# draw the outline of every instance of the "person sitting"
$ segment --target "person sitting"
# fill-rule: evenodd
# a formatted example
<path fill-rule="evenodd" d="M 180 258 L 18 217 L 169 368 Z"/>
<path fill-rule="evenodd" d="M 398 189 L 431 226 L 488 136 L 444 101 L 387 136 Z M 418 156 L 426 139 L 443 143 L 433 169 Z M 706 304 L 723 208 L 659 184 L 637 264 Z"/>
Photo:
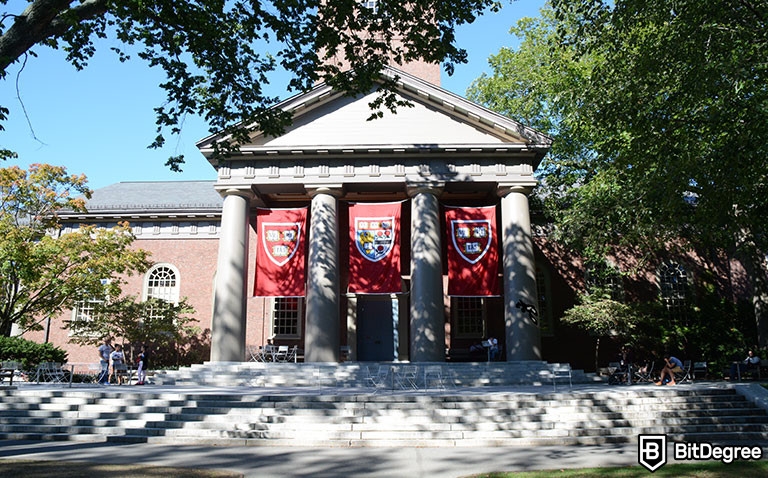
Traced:
<path fill-rule="evenodd" d="M 749 350 L 746 358 L 741 362 L 736 362 L 732 363 L 729 376 L 731 380 L 740 379 L 742 374 L 749 373 L 753 373 L 758 370 L 761 361 L 759 357 L 755 355 L 753 351 Z"/>
<path fill-rule="evenodd" d="M 671 355 L 667 354 L 664 356 L 665 365 L 661 371 L 659 381 L 654 384 L 658 386 L 665 384 L 665 378 L 668 380 L 667 385 L 676 385 L 675 377 L 675 373 L 679 373 L 683 371 L 683 363 L 677 358 Z"/>

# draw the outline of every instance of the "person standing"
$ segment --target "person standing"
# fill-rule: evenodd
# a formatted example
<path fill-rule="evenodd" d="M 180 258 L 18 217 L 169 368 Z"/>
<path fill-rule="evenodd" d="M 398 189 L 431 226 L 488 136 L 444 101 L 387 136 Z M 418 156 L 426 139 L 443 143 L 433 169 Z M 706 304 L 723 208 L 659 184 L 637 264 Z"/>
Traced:
<path fill-rule="evenodd" d="M 98 384 L 105 385 L 109 385 L 109 371 L 110 357 L 113 350 L 111 344 L 112 338 L 108 336 L 104 338 L 103 343 L 98 347 L 98 351 L 101 369 L 98 379 Z"/>
<path fill-rule="evenodd" d="M 118 385 L 122 385 L 126 374 L 127 368 L 125 363 L 125 359 L 124 354 L 122 350 L 122 345 L 116 343 L 115 348 L 111 354 L 112 366 L 114 376 L 115 380 Z"/>
<path fill-rule="evenodd" d="M 148 365 L 148 356 L 145 345 L 142 344 L 137 359 L 138 366 L 137 367 L 137 381 L 136 385 L 145 385 L 146 376 L 146 372 Z"/>

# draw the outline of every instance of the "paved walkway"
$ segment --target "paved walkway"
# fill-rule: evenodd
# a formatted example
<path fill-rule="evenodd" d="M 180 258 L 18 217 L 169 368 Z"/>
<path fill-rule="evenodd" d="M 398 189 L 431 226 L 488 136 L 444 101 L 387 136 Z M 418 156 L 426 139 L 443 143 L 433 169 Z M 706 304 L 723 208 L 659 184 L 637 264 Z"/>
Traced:
<path fill-rule="evenodd" d="M 306 448 L 284 447 L 217 447 L 90 443 L 0 441 L 0 455 L 4 459 L 85 461 L 106 464 L 138 464 L 235 471 L 247 477 L 279 476 L 284 477 L 429 477 L 458 477 L 487 472 L 635 465 L 637 461 L 637 445 L 622 445 L 575 447 L 444 448 Z"/>
<path fill-rule="evenodd" d="M 586 446 L 560 446 L 481 448 L 383 448 L 234 447 L 180 446 L 143 444 L 7 441 L 0 440 L 0 455 L 1 459 L 86 461 L 108 464 L 137 464 L 225 470 L 241 473 L 245 476 L 318 477 L 461 477 L 479 473 L 612 466 L 631 466 L 637 464 L 637 444 Z M 99 389 L 117 393 L 129 391 L 177 393 L 209 393 L 237 391 L 243 393 L 318 393 L 317 389 L 300 388 L 280 389 L 262 389 L 194 387 L 121 387 L 113 386 Z M 552 392 L 552 387 L 495 387 L 479 389 L 459 389 L 464 394 L 501 392 L 514 393 Z M 575 385 L 571 392 L 596 391 L 619 393 L 653 386 L 637 385 L 631 387 L 599 385 Z M 723 387 L 722 383 L 698 383 L 679 387 Z M 345 389 L 332 389 L 326 393 L 345 393 Z M 21 385 L 25 387 L 43 389 L 44 385 Z"/>

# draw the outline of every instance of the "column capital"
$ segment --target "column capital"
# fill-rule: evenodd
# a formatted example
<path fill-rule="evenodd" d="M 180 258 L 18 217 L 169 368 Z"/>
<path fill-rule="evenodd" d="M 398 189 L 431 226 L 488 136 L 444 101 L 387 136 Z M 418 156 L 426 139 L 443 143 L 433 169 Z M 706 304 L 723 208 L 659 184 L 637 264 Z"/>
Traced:
<path fill-rule="evenodd" d="M 307 184 L 309 185 L 305 185 L 305 189 L 308 195 L 312 198 L 320 194 L 330 195 L 337 199 L 341 198 L 344 194 L 344 190 L 343 185 L 339 184 L 321 185 L 311 185 Z"/>
<path fill-rule="evenodd" d="M 430 195 L 438 196 L 442 193 L 445 186 L 445 182 L 426 182 L 424 183 L 411 183 L 406 185 L 406 191 L 409 197 L 413 197 L 421 193 L 432 194 Z"/>
<path fill-rule="evenodd" d="M 536 184 L 537 183 L 500 183 L 497 185 L 496 192 L 497 196 L 502 197 L 506 196 L 511 193 L 523 194 L 527 196 L 530 195 Z"/>
<path fill-rule="evenodd" d="M 240 196 L 250 200 L 256 197 L 256 195 L 250 187 L 244 187 L 218 186 L 214 187 L 218 193 L 223 197 L 232 196 Z"/>

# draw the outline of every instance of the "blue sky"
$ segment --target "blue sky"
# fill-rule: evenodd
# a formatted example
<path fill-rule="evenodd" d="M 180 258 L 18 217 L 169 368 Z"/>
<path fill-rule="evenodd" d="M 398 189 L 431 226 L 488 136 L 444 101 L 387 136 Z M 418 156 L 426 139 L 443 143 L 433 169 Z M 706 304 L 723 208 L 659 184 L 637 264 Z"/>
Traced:
<path fill-rule="evenodd" d="M 5 131 L 0 132 L 0 146 L 18 152 L 19 159 L 0 163 L 0 168 L 14 163 L 25 167 L 29 164 L 41 162 L 66 166 L 70 173 L 86 174 L 91 188 L 95 189 L 121 181 L 183 180 L 215 179 L 215 172 L 195 146 L 195 142 L 209 135 L 207 125 L 198 118 L 187 118 L 180 138 L 166 133 L 167 143 L 163 149 L 153 150 L 145 148 L 155 136 L 154 107 L 162 104 L 165 92 L 156 86 L 163 80 L 161 73 L 150 69 L 138 58 L 121 64 L 115 54 L 102 44 L 96 44 L 101 47 L 86 69 L 77 71 L 65 61 L 63 52 L 41 47 L 34 48 L 39 57 L 29 57 L 22 71 L 19 63 L 11 67 L 5 80 L 0 83 L 0 104 L 11 109 L 11 118 L 4 123 Z M 488 69 L 487 59 L 502 47 L 514 45 L 514 39 L 507 31 L 522 16 L 536 16 L 545 0 L 517 0 L 512 3 L 505 2 L 500 13 L 486 13 L 472 24 L 462 26 L 458 31 L 458 43 L 469 52 L 469 63 L 457 66 L 453 77 L 443 74 L 442 87 L 463 96 L 470 83 Z M 182 154 L 187 158 L 183 173 L 172 173 L 164 164 L 168 156 Z M 15 12 L 18 1 L 10 1 L 9 10 Z M 276 90 L 275 95 L 287 96 Z"/>

